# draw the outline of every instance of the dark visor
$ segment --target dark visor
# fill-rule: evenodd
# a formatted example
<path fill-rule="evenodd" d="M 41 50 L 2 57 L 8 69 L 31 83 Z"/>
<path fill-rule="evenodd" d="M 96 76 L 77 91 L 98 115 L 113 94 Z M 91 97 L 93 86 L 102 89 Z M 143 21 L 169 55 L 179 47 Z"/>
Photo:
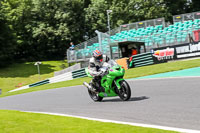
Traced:
<path fill-rule="evenodd" d="M 99 56 L 95 59 L 99 60 L 103 59 L 103 56 L 101 55 Z"/>

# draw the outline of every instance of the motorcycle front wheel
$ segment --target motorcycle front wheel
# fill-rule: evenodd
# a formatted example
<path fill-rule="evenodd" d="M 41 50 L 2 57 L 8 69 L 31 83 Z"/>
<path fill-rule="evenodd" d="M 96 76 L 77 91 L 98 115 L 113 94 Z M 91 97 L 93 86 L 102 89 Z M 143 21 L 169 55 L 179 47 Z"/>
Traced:
<path fill-rule="evenodd" d="M 124 101 L 126 101 L 130 99 L 131 95 L 131 90 L 129 85 L 125 80 L 121 80 L 123 81 L 120 81 L 120 85 L 121 87 L 118 94 L 120 98 Z"/>

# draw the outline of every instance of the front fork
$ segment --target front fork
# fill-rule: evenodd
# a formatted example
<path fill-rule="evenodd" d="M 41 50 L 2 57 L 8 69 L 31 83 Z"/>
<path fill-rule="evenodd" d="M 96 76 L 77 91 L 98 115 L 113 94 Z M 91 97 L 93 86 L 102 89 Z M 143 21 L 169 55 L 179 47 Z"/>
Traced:
<path fill-rule="evenodd" d="M 119 82 L 125 79 L 121 78 L 119 79 L 114 80 L 115 85 L 116 85 L 118 89 L 119 91 L 121 87 Z"/>

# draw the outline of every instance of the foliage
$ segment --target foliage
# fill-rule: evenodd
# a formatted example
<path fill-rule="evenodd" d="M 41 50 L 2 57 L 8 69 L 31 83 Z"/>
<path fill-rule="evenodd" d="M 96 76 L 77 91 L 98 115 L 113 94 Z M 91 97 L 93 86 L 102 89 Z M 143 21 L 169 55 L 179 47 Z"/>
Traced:
<path fill-rule="evenodd" d="M 13 34 L 13 32 L 11 28 L 11 25 L 9 25 L 6 19 L 6 16 L 5 16 L 3 11 L 0 8 L 0 32 L 1 30 L 0 35 L 0 67 L 6 66 L 7 65 L 11 63 L 13 55 L 15 51 L 15 47 L 17 46 L 13 45 L 15 42 L 15 38 Z M 1 2 L 0 5 L 1 7 Z"/>
<path fill-rule="evenodd" d="M 32 10 L 32 16 L 34 16 L 32 19 L 31 26 L 29 27 L 32 35 L 32 39 L 34 40 L 35 44 L 33 44 L 35 47 L 35 52 L 40 60 L 43 56 L 43 58 L 47 59 L 51 58 L 52 59 L 58 58 L 64 56 L 64 54 L 67 48 L 67 43 L 68 43 L 73 40 L 82 40 L 81 35 L 83 31 L 81 29 L 82 23 L 83 22 L 78 20 L 81 19 L 82 13 L 81 15 L 81 10 L 83 7 L 83 3 L 82 3 L 78 0 L 64 0 L 66 1 L 60 0 L 34 0 L 34 5 L 35 5 Z"/>
<path fill-rule="evenodd" d="M 14 45 L 17 47 L 17 51 L 15 53 L 15 59 L 22 59 L 34 61 L 37 60 L 48 59 L 46 60 L 59 59 L 64 58 L 66 50 L 69 46 L 69 42 L 73 41 L 77 43 L 83 41 L 82 36 L 83 32 L 82 28 L 83 24 L 83 21 L 80 21 L 82 16 L 83 16 L 82 12 L 84 5 L 82 1 L 78 0 L 74 0 L 72 1 L 68 0 L 62 1 L 64 0 L 6 0 L 2 2 L 2 9 L 7 17 L 6 16 L 7 20 L 12 27 L 17 38 L 17 39 Z"/>
<path fill-rule="evenodd" d="M 113 11 L 110 15 L 111 21 L 111 30 L 119 26 L 119 25 L 141 21 L 155 18 L 164 17 L 168 21 L 172 21 L 172 15 L 200 10 L 199 4 L 199 0 L 180 0 L 176 1 L 170 0 L 153 0 L 155 1 L 147 0 L 125 0 L 121 1 L 117 0 L 1 0 L 0 5 L 0 25 L 1 23 L 0 44 L 1 48 L 0 53 L 0 67 L 4 64 L 8 64 L 11 59 L 16 61 L 21 60 L 28 61 L 44 60 L 63 59 L 66 55 L 66 49 L 69 48 L 69 42 L 73 41 L 76 45 L 77 44 L 83 41 L 85 36 L 92 37 L 96 36 L 95 30 L 98 30 L 105 33 L 108 30 L 107 25 L 107 14 L 106 10 L 110 9 Z"/>
<path fill-rule="evenodd" d="M 191 11 L 200 11 L 200 1 L 198 0 L 191 0 L 190 7 Z"/>
<path fill-rule="evenodd" d="M 126 24 L 141 21 L 158 18 L 165 17 L 166 21 L 172 20 L 172 16 L 179 13 L 184 13 L 190 11 L 189 9 L 190 9 L 188 5 L 191 4 L 186 0 L 173 1 L 165 0 L 153 0 L 155 1 L 147 0 L 125 0 L 121 1 L 115 0 L 92 0 L 91 3 L 88 8 L 85 9 L 86 14 L 85 15 L 85 19 L 86 23 L 87 31 L 89 34 L 89 36 L 95 36 L 94 32 L 97 28 L 99 31 L 106 32 L 107 30 L 107 15 L 106 10 L 112 10 L 112 13 L 110 13 L 111 21 L 111 28 L 113 29 L 123 24 Z M 184 9 L 186 10 L 181 10 Z"/>

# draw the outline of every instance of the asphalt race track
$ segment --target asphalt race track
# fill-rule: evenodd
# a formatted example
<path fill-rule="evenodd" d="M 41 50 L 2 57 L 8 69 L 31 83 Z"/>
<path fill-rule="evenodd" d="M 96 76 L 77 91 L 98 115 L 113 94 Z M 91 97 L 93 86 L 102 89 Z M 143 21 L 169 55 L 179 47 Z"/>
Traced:
<path fill-rule="evenodd" d="M 200 130 L 200 78 L 183 78 L 176 78 L 154 79 L 132 80 L 127 81 L 131 87 L 132 91 L 132 96 L 129 102 L 122 102 L 119 98 L 120 97 L 106 98 L 101 102 L 93 102 L 90 98 L 85 87 L 81 86 L 61 88 L 41 91 L 0 98 L 0 109 L 18 110 L 25 111 L 36 111 L 58 113 L 73 115 L 96 118 L 113 120 L 138 123 L 149 124 L 172 127 L 189 129 Z"/>

